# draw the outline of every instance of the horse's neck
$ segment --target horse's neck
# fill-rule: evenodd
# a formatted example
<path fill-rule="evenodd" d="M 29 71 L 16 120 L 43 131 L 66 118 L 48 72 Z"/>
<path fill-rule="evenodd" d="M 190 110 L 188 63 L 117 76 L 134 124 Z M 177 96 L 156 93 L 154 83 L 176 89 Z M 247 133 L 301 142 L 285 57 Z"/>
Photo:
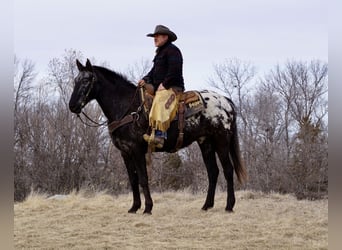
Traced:
<path fill-rule="evenodd" d="M 138 96 L 134 97 L 135 95 L 135 90 L 128 86 L 121 86 L 109 85 L 107 82 L 106 86 L 102 86 L 99 90 L 97 94 L 97 98 L 96 99 L 100 106 L 104 114 L 109 121 L 119 120 L 124 116 L 126 112 L 133 111 L 136 105 L 136 100 Z"/>

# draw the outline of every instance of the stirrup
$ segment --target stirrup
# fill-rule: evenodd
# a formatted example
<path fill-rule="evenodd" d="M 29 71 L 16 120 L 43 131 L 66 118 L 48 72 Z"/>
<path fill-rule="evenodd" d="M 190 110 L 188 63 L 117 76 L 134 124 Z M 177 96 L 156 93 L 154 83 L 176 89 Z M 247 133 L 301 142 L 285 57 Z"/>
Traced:
<path fill-rule="evenodd" d="M 162 137 L 156 137 L 153 132 L 152 135 L 145 134 L 143 135 L 143 139 L 149 144 L 151 144 L 151 142 L 154 146 L 158 148 L 162 148 L 164 144 L 164 138 Z"/>

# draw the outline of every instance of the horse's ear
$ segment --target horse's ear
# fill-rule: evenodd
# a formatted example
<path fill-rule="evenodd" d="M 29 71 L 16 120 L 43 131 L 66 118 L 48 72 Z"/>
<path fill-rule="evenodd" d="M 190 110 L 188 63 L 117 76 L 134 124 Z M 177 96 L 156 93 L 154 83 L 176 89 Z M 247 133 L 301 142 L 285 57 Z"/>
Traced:
<path fill-rule="evenodd" d="M 87 59 L 86 64 L 86 69 L 89 71 L 93 71 L 93 68 L 89 60 L 90 59 Z"/>
<path fill-rule="evenodd" d="M 84 66 L 80 63 L 78 59 L 76 59 L 76 64 L 79 71 L 82 71 L 84 68 Z"/>

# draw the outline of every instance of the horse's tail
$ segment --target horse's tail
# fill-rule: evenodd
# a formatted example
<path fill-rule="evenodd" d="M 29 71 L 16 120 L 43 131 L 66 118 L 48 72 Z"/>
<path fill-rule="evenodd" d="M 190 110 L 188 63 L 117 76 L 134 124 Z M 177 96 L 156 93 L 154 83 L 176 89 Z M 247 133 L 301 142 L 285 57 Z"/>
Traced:
<path fill-rule="evenodd" d="M 241 156 L 240 146 L 239 143 L 238 132 L 237 128 L 236 119 L 235 118 L 232 125 L 233 127 L 233 132 L 232 141 L 230 145 L 230 152 L 231 158 L 233 162 L 234 167 L 237 178 L 240 183 L 243 183 L 247 181 L 247 174 L 244 162 Z"/>

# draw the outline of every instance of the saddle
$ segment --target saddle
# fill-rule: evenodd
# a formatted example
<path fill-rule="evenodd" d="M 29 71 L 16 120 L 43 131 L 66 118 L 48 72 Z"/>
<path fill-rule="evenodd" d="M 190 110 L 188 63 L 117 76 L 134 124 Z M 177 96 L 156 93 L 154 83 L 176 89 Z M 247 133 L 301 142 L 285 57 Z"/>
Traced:
<path fill-rule="evenodd" d="M 173 120 L 178 120 L 178 126 L 179 132 L 176 145 L 175 150 L 176 151 L 182 147 L 184 135 L 183 129 L 184 131 L 184 126 L 185 118 L 192 116 L 204 109 L 204 102 L 199 92 L 195 91 L 189 91 L 183 92 L 176 89 L 173 89 L 178 98 L 173 98 L 167 101 L 166 105 L 170 105 L 174 101 L 178 100 L 178 108 L 176 116 Z M 154 95 L 154 89 L 152 84 L 145 84 L 141 89 L 140 94 L 144 109 L 145 113 L 148 115 L 152 106 Z"/>
<path fill-rule="evenodd" d="M 184 126 L 185 118 L 192 116 L 201 111 L 205 108 L 205 103 L 198 91 L 188 91 L 184 92 L 173 89 L 179 98 L 175 98 L 178 102 L 178 107 L 176 115 L 173 120 L 178 120 L 178 126 L 179 132 L 176 145 L 174 151 L 175 152 L 180 149 L 183 143 L 184 133 Z M 154 89 L 152 84 L 146 84 L 140 88 L 140 93 L 141 105 L 139 109 L 143 106 L 146 115 L 148 118 L 150 110 L 152 106 L 154 95 Z M 113 133 L 115 130 L 124 125 L 135 121 L 136 119 L 137 112 L 132 112 L 134 113 L 129 114 L 118 120 L 113 121 L 108 124 L 108 129 L 110 133 Z M 175 100 L 170 100 L 171 102 Z"/>

